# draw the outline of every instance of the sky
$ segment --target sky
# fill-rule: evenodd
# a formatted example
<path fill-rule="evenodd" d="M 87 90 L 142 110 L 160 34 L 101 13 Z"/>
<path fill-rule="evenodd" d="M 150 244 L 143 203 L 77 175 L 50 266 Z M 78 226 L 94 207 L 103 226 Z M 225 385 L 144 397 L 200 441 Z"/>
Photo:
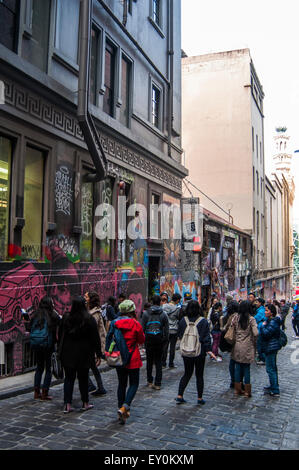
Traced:
<path fill-rule="evenodd" d="M 299 13 L 299 0 L 208 0 L 182 0 L 182 48 L 189 57 L 207 53 L 225 51 L 236 49 L 249 48 L 254 65 L 265 94 L 264 103 L 264 131 L 265 171 L 269 177 L 272 171 L 273 137 L 277 126 L 285 126 L 290 137 L 290 147 L 291 153 L 299 148 L 299 29 L 298 25 Z M 297 188 L 294 206 L 294 222 L 299 224 L 299 153 L 295 153 L 293 157 L 293 171 Z"/>

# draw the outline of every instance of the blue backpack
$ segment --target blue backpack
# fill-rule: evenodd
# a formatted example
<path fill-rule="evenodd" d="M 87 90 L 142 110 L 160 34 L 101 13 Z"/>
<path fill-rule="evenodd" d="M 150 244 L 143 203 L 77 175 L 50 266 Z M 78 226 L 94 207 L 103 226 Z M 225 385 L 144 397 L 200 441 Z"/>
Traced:
<path fill-rule="evenodd" d="M 107 363 L 110 367 L 126 367 L 130 362 L 132 355 L 129 351 L 124 337 L 120 329 L 115 327 L 115 320 L 113 320 L 110 325 L 110 328 L 106 338 L 105 356 Z"/>
<path fill-rule="evenodd" d="M 38 321 L 36 318 L 33 322 L 31 329 L 30 336 L 30 344 L 33 349 L 40 349 L 51 348 L 52 344 L 52 336 L 49 330 L 48 324 L 45 318 L 42 328 L 38 325 Z"/>
<path fill-rule="evenodd" d="M 147 322 L 145 330 L 145 334 L 146 342 L 151 344 L 156 345 L 162 344 L 163 340 L 163 331 L 161 319 L 161 314 L 150 313 L 149 321 Z"/>

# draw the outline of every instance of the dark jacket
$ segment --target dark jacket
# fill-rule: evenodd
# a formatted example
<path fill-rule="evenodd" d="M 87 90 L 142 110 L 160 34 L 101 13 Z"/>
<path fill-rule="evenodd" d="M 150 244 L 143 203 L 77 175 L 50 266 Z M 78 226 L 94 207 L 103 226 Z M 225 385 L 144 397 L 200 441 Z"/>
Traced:
<path fill-rule="evenodd" d="M 61 327 L 59 333 L 59 341 L 63 340 L 60 346 L 60 355 L 63 366 L 74 369 L 89 368 L 93 365 L 95 353 L 99 359 L 103 356 L 104 351 L 101 350 L 101 344 L 96 321 L 90 314 L 82 326 L 74 331 L 70 330 L 66 320 L 68 316 L 67 314 L 62 318 Z"/>
<path fill-rule="evenodd" d="M 207 354 L 205 353 L 212 350 L 212 348 L 211 339 L 209 327 L 207 320 L 204 318 L 198 323 L 197 327 L 199 335 L 199 339 L 201 343 L 201 352 L 200 356 L 203 357 Z M 184 333 L 187 326 L 185 319 L 186 318 L 182 318 L 179 323 L 178 332 L 178 336 L 181 340 L 184 334 Z M 189 318 L 190 323 L 191 322 L 195 322 L 196 321 L 198 317 L 193 317 L 195 318 Z"/>
<path fill-rule="evenodd" d="M 299 304 L 296 303 L 293 310 L 293 314 L 292 317 L 293 317 L 295 321 L 299 321 Z"/>
<path fill-rule="evenodd" d="M 150 321 L 152 314 L 156 314 L 155 315 L 159 314 L 162 328 L 162 337 L 164 342 L 168 340 L 169 338 L 169 322 L 167 314 L 163 311 L 162 307 L 156 306 L 155 305 L 151 307 L 148 310 L 144 311 L 141 320 L 141 325 L 143 329 L 144 333 L 145 332 L 148 321 Z"/>
<path fill-rule="evenodd" d="M 279 341 L 280 333 L 281 319 L 277 316 L 273 318 L 266 320 L 266 325 L 260 325 L 259 332 L 261 336 L 261 349 L 263 353 L 268 354 L 275 352 L 281 349 Z"/>
<path fill-rule="evenodd" d="M 115 309 L 112 305 L 108 304 L 106 308 L 106 316 L 108 321 L 112 321 L 116 319 L 118 316 L 118 309 L 116 312 L 116 307 Z"/>
<path fill-rule="evenodd" d="M 219 333 L 221 332 L 221 328 L 220 319 L 222 316 L 222 312 L 214 311 L 212 311 L 210 318 L 212 324 L 212 328 L 211 333 Z"/>

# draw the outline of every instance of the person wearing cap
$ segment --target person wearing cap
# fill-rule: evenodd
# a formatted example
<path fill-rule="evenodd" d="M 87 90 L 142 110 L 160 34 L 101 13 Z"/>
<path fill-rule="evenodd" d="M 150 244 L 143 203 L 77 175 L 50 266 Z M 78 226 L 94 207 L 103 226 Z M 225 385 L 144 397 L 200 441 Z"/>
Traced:
<path fill-rule="evenodd" d="M 138 389 L 139 383 L 140 369 L 142 366 L 141 356 L 138 346 L 144 344 L 145 338 L 141 324 L 137 321 L 136 314 L 136 308 L 134 302 L 128 299 L 119 304 L 119 317 L 111 322 L 110 331 L 114 327 L 121 330 L 131 356 L 129 363 L 124 367 L 117 367 L 118 385 L 117 395 L 118 399 L 118 417 L 121 424 L 125 424 L 126 420 L 130 415 L 130 407 Z M 129 382 L 129 386 L 127 390 L 128 380 Z M 110 330 L 108 334 L 109 337 Z"/>
<path fill-rule="evenodd" d="M 257 352 L 258 356 L 257 361 L 257 365 L 265 365 L 265 356 L 263 352 L 262 351 L 262 339 L 260 333 L 260 328 L 262 324 L 266 321 L 265 310 L 265 300 L 260 297 L 255 301 L 257 309 L 254 317 L 256 321 L 259 333 L 259 335 L 257 339 Z"/>
<path fill-rule="evenodd" d="M 161 306 L 168 303 L 168 294 L 167 292 L 163 292 L 160 294 L 161 302 Z"/>
<path fill-rule="evenodd" d="M 185 315 L 187 307 L 189 301 L 192 300 L 192 296 L 190 292 L 185 292 L 184 296 L 184 300 L 182 305 L 180 315 L 180 319 L 182 319 Z"/>

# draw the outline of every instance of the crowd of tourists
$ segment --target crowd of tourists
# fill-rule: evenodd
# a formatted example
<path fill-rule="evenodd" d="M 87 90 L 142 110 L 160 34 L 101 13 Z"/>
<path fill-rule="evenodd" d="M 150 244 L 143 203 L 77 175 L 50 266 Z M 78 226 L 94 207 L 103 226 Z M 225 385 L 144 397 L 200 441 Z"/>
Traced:
<path fill-rule="evenodd" d="M 251 397 L 251 384 L 250 365 L 256 361 L 256 365 L 265 365 L 270 384 L 264 387 L 264 393 L 272 397 L 280 397 L 277 364 L 277 353 L 286 344 L 285 319 L 292 310 L 292 322 L 295 334 L 294 338 L 299 339 L 299 299 L 292 305 L 284 300 L 266 300 L 250 292 L 247 299 L 238 301 L 227 295 L 225 305 L 214 295 L 208 312 L 204 313 L 198 301 L 192 298 L 191 293 L 185 293 L 183 298 L 177 292 L 170 297 L 166 291 L 152 297 L 151 302 L 145 303 L 141 316 L 137 318 L 136 307 L 133 301 L 120 294 L 119 298 L 109 297 L 105 305 L 101 305 L 98 292 L 86 292 L 84 297 L 74 297 L 70 312 L 62 317 L 55 312 L 52 299 L 45 296 L 40 302 L 39 307 L 33 314 L 26 328 L 30 331 L 30 341 L 35 353 L 37 366 L 34 381 L 34 399 L 51 400 L 49 393 L 52 375 L 54 351 L 64 371 L 64 413 L 73 412 L 72 404 L 74 384 L 77 377 L 82 403 L 81 411 L 87 411 L 95 406 L 89 402 L 89 394 L 102 397 L 106 392 L 99 368 L 101 361 L 106 360 L 108 365 L 115 365 L 118 381 L 117 395 L 119 423 L 124 424 L 129 417 L 131 405 L 139 386 L 142 363 L 140 348 L 145 347 L 146 361 L 147 387 L 157 391 L 161 389 L 163 377 L 163 368 L 167 367 L 167 357 L 169 368 L 175 368 L 176 347 L 179 338 L 184 371 L 178 385 L 178 393 L 175 399 L 178 405 L 186 403 L 184 392 L 195 370 L 197 392 L 197 403 L 200 407 L 206 403 L 203 398 L 205 361 L 207 354 L 213 362 L 222 362 L 223 358 L 219 351 L 230 353 L 229 371 L 230 385 L 236 395 Z M 91 370 L 97 385 L 90 379 Z M 44 380 L 41 386 L 44 371 Z"/>

